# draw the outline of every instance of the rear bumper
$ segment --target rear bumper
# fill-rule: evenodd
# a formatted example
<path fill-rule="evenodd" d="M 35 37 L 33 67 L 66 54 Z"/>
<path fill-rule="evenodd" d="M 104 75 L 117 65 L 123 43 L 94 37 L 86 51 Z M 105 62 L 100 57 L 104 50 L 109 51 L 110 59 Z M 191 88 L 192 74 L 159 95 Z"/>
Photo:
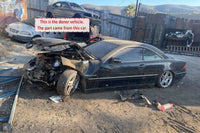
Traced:
<path fill-rule="evenodd" d="M 186 72 L 182 72 L 180 73 L 176 73 L 175 76 L 175 81 L 180 81 L 186 74 Z"/>

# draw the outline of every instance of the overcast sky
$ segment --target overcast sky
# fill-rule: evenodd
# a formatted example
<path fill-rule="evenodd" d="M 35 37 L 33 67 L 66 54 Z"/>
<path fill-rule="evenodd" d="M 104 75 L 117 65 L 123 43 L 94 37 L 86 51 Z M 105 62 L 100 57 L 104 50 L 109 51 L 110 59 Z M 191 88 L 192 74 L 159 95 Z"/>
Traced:
<path fill-rule="evenodd" d="M 126 6 L 131 4 L 132 3 L 136 4 L 136 0 L 65 0 L 68 1 L 74 2 L 80 4 L 84 4 L 88 3 L 86 4 L 102 5 L 106 5 L 121 6 Z M 193 6 L 200 6 L 200 0 L 138 0 L 143 4 L 150 5 L 154 5 L 171 4 L 188 5 Z M 64 0 L 63 0 L 61 1 L 66 1 Z"/>

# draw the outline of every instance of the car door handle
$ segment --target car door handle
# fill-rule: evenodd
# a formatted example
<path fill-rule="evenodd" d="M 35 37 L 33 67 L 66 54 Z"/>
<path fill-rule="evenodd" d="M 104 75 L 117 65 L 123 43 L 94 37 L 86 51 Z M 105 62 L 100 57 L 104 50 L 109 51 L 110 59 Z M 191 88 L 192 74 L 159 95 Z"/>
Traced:
<path fill-rule="evenodd" d="M 140 68 L 144 68 L 145 65 L 144 64 L 140 64 L 139 67 Z"/>

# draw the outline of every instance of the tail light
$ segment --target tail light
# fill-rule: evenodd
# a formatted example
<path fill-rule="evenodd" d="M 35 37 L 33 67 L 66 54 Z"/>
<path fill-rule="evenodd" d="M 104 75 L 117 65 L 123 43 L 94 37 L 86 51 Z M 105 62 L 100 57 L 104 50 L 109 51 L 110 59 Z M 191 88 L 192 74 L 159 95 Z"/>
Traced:
<path fill-rule="evenodd" d="M 182 69 L 182 70 L 186 70 L 187 64 L 185 62 L 185 64 Z"/>

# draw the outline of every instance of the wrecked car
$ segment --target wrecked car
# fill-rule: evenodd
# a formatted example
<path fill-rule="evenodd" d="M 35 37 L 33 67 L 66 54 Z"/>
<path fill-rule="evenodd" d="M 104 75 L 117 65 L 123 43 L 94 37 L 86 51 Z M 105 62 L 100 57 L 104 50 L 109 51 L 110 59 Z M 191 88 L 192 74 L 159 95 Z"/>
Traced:
<path fill-rule="evenodd" d="M 192 30 L 181 30 L 179 31 L 166 33 L 165 35 L 165 39 L 170 40 L 181 41 L 185 41 L 188 48 L 189 47 L 192 45 L 194 37 L 194 33 L 192 33 Z"/>
<path fill-rule="evenodd" d="M 45 85 L 56 87 L 58 93 L 61 95 L 69 96 L 78 88 L 79 88 L 85 91 L 90 91 L 102 89 L 126 89 L 135 86 L 146 84 L 151 84 L 156 85 L 163 88 L 166 88 L 173 84 L 173 82 L 179 80 L 185 76 L 186 72 L 186 62 L 174 59 L 165 55 L 162 51 L 155 47 L 151 45 L 143 43 L 132 41 L 128 41 L 109 38 L 95 43 L 90 45 L 83 48 L 74 42 L 69 41 L 60 39 L 46 38 L 37 38 L 32 40 L 32 42 L 29 47 L 36 46 L 42 50 L 37 56 L 24 65 L 24 68 L 26 72 L 25 74 L 28 80 L 34 82 L 41 82 L 47 84 Z M 61 48 L 54 48 L 59 46 Z"/>
<path fill-rule="evenodd" d="M 48 6 L 45 12 L 45 16 L 48 18 L 89 18 L 91 23 L 91 24 L 95 25 L 99 25 L 100 23 L 100 16 L 98 14 L 92 13 L 88 11 L 81 6 L 77 4 L 76 3 L 63 1 L 64 2 L 57 2 L 53 4 Z"/>

